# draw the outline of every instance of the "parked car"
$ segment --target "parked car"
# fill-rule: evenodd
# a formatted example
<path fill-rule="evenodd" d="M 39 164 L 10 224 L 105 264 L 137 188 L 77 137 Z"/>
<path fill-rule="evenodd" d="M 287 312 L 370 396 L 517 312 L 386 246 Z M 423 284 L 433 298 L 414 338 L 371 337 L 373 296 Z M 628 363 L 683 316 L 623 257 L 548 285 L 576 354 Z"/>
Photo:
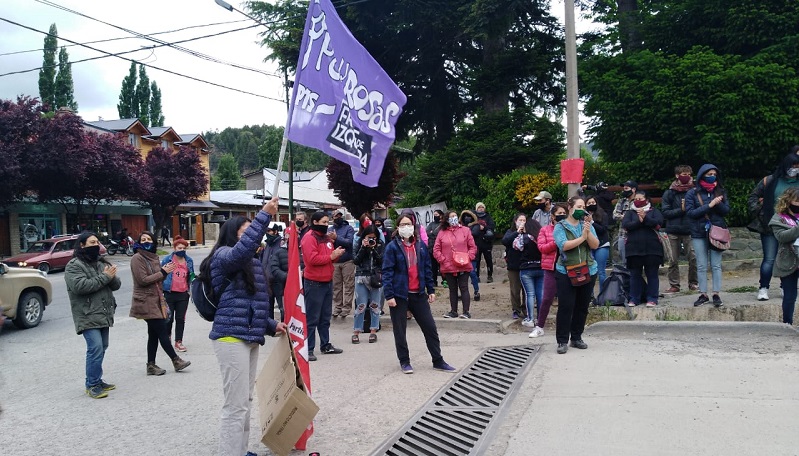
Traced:
<path fill-rule="evenodd" d="M 64 235 L 31 243 L 25 252 L 11 257 L 3 261 L 10 267 L 31 268 L 35 268 L 46 274 L 53 270 L 64 269 L 69 261 L 73 256 L 74 250 L 77 241 L 78 235 Z M 100 254 L 105 255 L 107 251 L 104 245 L 100 245 Z"/>
<path fill-rule="evenodd" d="M 11 319 L 16 326 L 22 329 L 27 329 L 37 326 L 41 321 L 44 309 L 52 301 L 52 287 L 44 272 L 27 268 L 18 268 L 10 267 L 4 263 L 0 263 L 0 310 L 4 316 Z"/>

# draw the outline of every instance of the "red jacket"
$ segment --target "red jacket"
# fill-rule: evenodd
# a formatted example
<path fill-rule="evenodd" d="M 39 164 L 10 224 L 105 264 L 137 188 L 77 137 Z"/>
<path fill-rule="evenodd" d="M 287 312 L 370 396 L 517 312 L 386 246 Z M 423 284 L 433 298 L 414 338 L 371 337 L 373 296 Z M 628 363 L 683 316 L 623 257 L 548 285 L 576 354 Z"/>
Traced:
<path fill-rule="evenodd" d="M 538 248 L 542 256 L 542 269 L 552 271 L 554 270 L 558 254 L 558 250 L 553 235 L 554 229 L 554 225 L 546 225 L 540 231 L 537 240 Z"/>
<path fill-rule="evenodd" d="M 472 261 L 476 258 L 477 252 L 477 248 L 470 229 L 462 226 L 450 227 L 440 231 L 436 239 L 433 250 L 434 258 L 439 262 L 441 273 L 449 273 L 468 272 L 472 271 L 472 267 L 471 263 L 461 266 L 454 263 L 453 258 L 453 249 L 458 252 L 467 252 L 470 260 Z"/>
<path fill-rule="evenodd" d="M 321 282 L 329 282 L 333 280 L 334 267 L 331 258 L 331 254 L 334 249 L 333 242 L 326 235 L 322 236 L 317 235 L 315 231 L 310 231 L 302 238 L 301 245 L 303 258 L 305 266 L 302 274 L 305 279 Z"/>

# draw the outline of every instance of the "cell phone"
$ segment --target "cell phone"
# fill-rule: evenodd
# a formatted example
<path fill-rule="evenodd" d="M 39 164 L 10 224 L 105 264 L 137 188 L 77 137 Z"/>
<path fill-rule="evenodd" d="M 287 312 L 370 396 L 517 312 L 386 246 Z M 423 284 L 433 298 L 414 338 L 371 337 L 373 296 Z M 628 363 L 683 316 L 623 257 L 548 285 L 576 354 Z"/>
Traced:
<path fill-rule="evenodd" d="M 332 226 L 328 226 L 328 228 L 327 233 L 331 233 L 335 231 L 335 228 Z"/>

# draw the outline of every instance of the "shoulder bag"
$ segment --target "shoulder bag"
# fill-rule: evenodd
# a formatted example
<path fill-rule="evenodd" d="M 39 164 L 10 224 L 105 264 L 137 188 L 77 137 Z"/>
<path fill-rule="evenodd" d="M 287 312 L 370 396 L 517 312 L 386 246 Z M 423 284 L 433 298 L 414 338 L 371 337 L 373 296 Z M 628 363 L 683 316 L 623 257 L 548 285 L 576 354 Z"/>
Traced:
<path fill-rule="evenodd" d="M 456 265 L 461 266 L 465 266 L 470 263 L 468 253 L 456 251 L 454 247 L 454 243 L 452 239 L 450 239 L 451 249 L 452 251 L 453 261 Z M 453 238 L 454 238 L 457 231 L 453 232 Z"/>
<path fill-rule="evenodd" d="M 731 238 L 729 230 L 712 224 L 708 215 L 705 213 L 705 217 L 709 226 L 706 229 L 709 243 L 711 248 L 715 250 L 722 251 L 729 250 L 731 243 Z M 699 200 L 700 205 L 704 205 L 701 195 L 697 191 L 696 195 Z"/>

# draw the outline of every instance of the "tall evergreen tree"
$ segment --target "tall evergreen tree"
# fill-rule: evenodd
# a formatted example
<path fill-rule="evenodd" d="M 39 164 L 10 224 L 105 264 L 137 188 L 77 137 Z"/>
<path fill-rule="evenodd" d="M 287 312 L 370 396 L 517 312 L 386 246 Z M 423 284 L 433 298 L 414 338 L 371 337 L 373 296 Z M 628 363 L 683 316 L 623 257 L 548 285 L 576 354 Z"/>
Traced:
<path fill-rule="evenodd" d="M 54 23 L 50 26 L 49 33 L 44 40 L 44 52 L 42 68 L 39 74 L 39 83 L 38 81 L 40 99 L 45 108 L 51 110 L 55 110 L 55 89 L 56 67 L 57 35 L 57 31 L 56 24 Z"/>
<path fill-rule="evenodd" d="M 140 64 L 139 69 L 139 80 L 136 89 L 136 98 L 138 105 L 139 120 L 146 126 L 151 126 L 150 121 L 150 83 L 149 78 L 146 73 L 146 67 Z"/>
<path fill-rule="evenodd" d="M 149 107 L 149 118 L 152 126 L 163 126 L 165 121 L 162 111 L 161 92 L 154 80 L 151 85 L 151 99 Z"/>
<path fill-rule="evenodd" d="M 131 61 L 131 66 L 129 70 L 129 74 L 123 80 L 119 98 L 119 102 L 117 106 L 118 112 L 120 118 L 128 118 L 139 117 L 139 107 L 136 96 L 136 86 L 137 82 L 136 63 Z"/>
<path fill-rule="evenodd" d="M 55 109 L 63 107 L 69 108 L 74 111 L 77 111 L 78 105 L 74 98 L 74 87 L 71 69 L 71 63 L 69 63 L 69 56 L 65 47 L 62 47 L 59 54 L 59 70 L 55 80 Z"/>

